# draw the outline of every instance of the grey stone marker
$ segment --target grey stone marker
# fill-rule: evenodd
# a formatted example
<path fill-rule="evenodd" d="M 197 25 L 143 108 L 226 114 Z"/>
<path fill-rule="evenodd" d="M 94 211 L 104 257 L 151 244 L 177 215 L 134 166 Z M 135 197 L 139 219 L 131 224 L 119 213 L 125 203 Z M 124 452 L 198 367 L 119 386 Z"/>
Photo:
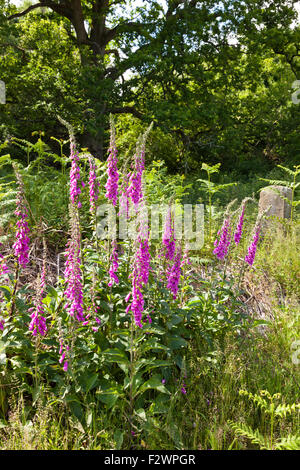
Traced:
<path fill-rule="evenodd" d="M 6 89 L 5 84 L 1 79 L 0 81 L 0 104 L 6 104 Z"/>
<path fill-rule="evenodd" d="M 291 219 L 291 205 L 286 201 L 282 197 L 292 200 L 292 191 L 290 188 L 283 186 L 277 186 L 273 185 L 275 186 L 270 186 L 263 189 L 260 194 L 259 207 L 259 213 L 266 211 L 265 217 L 270 217 L 272 216 L 281 219 Z M 269 227 L 271 221 L 264 219 L 263 226 Z"/>

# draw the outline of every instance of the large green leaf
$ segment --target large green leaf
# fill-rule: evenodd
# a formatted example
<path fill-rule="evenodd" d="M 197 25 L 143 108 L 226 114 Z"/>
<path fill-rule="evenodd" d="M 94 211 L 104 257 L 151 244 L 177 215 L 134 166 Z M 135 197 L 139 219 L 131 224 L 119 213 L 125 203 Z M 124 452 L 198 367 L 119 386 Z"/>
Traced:
<path fill-rule="evenodd" d="M 162 393 L 169 394 L 170 396 L 170 393 L 166 387 L 162 384 L 162 380 L 160 376 L 153 376 L 141 386 L 138 392 L 139 393 L 143 393 L 148 390 L 150 389 L 154 389 L 159 391 Z"/>

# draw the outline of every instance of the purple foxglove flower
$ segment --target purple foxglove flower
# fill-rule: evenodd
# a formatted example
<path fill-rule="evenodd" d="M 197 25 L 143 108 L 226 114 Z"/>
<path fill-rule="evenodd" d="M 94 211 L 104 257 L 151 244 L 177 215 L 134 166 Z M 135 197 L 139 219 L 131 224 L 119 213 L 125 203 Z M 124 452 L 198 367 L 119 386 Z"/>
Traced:
<path fill-rule="evenodd" d="M 118 196 L 118 185 L 119 177 L 117 165 L 118 160 L 117 159 L 117 151 L 115 139 L 115 130 L 114 125 L 111 119 L 111 132 L 109 152 L 109 156 L 107 162 L 107 169 L 108 179 L 105 187 L 107 191 L 105 195 L 112 203 L 116 207 Z"/>
<path fill-rule="evenodd" d="M 14 253 L 18 261 L 19 267 L 25 268 L 29 261 L 29 246 L 30 240 L 28 235 L 29 233 L 29 228 L 27 220 L 28 216 L 24 191 L 24 187 L 23 182 L 19 173 L 15 165 L 14 168 L 18 184 L 17 207 L 15 213 L 17 220 L 16 224 L 18 228 L 16 232 L 16 240 L 13 245 Z"/>
<path fill-rule="evenodd" d="M 71 223 L 71 237 L 67 244 L 66 254 L 65 255 L 66 259 L 64 276 L 66 283 L 65 297 L 67 298 L 67 302 L 66 307 L 71 317 L 75 317 L 79 322 L 85 322 L 83 304 L 83 289 L 82 280 L 81 261 L 80 230 L 77 210 L 71 204 L 70 209 L 71 215 L 70 219 Z"/>
<path fill-rule="evenodd" d="M 170 290 L 173 295 L 174 300 L 176 299 L 178 291 L 180 277 L 181 271 L 181 253 L 182 255 L 181 247 L 178 247 L 171 266 L 168 271 L 167 276 L 168 280 L 167 281 L 167 288 L 170 289 Z"/>
<path fill-rule="evenodd" d="M 175 234 L 175 225 L 174 214 L 172 210 L 171 205 L 168 210 L 168 211 L 165 223 L 164 232 L 162 240 L 163 248 L 166 260 L 173 260 L 175 252 L 176 243 Z"/>
<path fill-rule="evenodd" d="M 79 186 L 80 184 L 80 170 L 78 162 L 79 162 L 79 155 L 77 151 L 76 150 L 75 143 L 71 141 L 70 150 L 71 169 L 70 172 L 70 199 L 73 204 L 77 204 L 78 209 L 79 208 L 81 207 L 81 203 L 79 200 L 79 195 L 81 194 L 81 190 Z M 83 182 L 81 182 L 81 186 L 85 186 Z"/>
<path fill-rule="evenodd" d="M 3 256 L 0 252 L 0 278 L 3 275 L 8 274 L 10 272 L 8 266 L 7 266 Z M 0 245 L 1 247 L 1 243 Z"/>
<path fill-rule="evenodd" d="M 112 253 L 110 257 L 111 266 L 110 267 L 109 272 L 110 280 L 108 284 L 109 288 L 110 287 L 115 283 L 115 284 L 119 284 L 119 280 L 117 275 L 116 273 L 118 270 L 119 265 L 118 260 L 118 255 L 117 244 L 116 240 L 112 240 Z"/>
<path fill-rule="evenodd" d="M 45 286 L 46 267 L 44 261 L 41 277 L 37 282 L 37 290 L 36 295 L 34 301 L 34 307 L 30 309 L 31 313 L 31 321 L 28 329 L 32 332 L 33 336 L 37 336 L 38 332 L 41 336 L 45 336 L 47 330 L 43 300 L 43 297 Z"/>
<path fill-rule="evenodd" d="M 257 248 L 258 240 L 259 242 L 260 227 L 257 227 L 253 236 L 253 238 L 252 242 L 248 248 L 248 253 L 245 257 L 245 262 L 252 266 L 254 262 L 256 252 Z"/>
<path fill-rule="evenodd" d="M 131 198 L 134 205 L 137 211 L 140 202 L 143 197 L 142 180 L 143 174 L 145 167 L 145 138 L 142 143 L 138 142 L 136 152 L 134 158 L 134 167 L 131 173 L 129 181 L 129 185 L 128 194 Z"/>
<path fill-rule="evenodd" d="M 237 246 L 239 243 L 241 238 L 243 225 L 244 221 L 244 219 L 245 205 L 243 205 L 241 214 L 236 229 L 234 236 L 234 240 Z"/>
<path fill-rule="evenodd" d="M 90 206 L 90 212 L 93 214 L 95 211 L 96 207 L 96 203 L 98 199 L 99 193 L 99 184 L 96 177 L 96 171 L 95 162 L 93 158 L 89 156 L 89 168 L 90 166 L 89 175 L 89 186 Z"/>
<path fill-rule="evenodd" d="M 181 392 L 184 394 L 186 394 L 187 393 L 186 388 L 186 386 L 184 382 L 183 383 L 181 388 Z"/>
<path fill-rule="evenodd" d="M 189 258 L 188 250 L 186 248 L 185 250 L 182 258 L 181 267 L 182 267 L 186 265 L 191 265 L 191 262 Z"/>
<path fill-rule="evenodd" d="M 216 240 L 214 244 L 216 248 L 212 251 L 217 257 L 220 260 L 224 259 L 227 256 L 229 248 L 231 241 L 231 234 L 230 219 L 228 216 L 224 221 L 222 228 L 220 231 L 219 240 Z"/>
<path fill-rule="evenodd" d="M 139 243 L 139 250 L 137 256 L 137 261 L 139 269 L 139 276 L 141 285 L 145 285 L 147 284 L 149 279 L 150 261 L 149 245 L 148 240 L 140 240 Z"/>
<path fill-rule="evenodd" d="M 59 362 L 60 364 L 64 363 L 63 366 L 63 370 L 66 372 L 68 369 L 68 362 L 69 361 L 65 360 L 68 352 L 69 352 L 69 348 L 70 349 L 68 345 L 66 347 L 64 351 L 64 345 L 62 340 L 60 340 L 60 348 L 59 352 L 60 356 Z"/>
<path fill-rule="evenodd" d="M 144 308 L 144 299 L 142 291 L 143 286 L 147 283 L 149 278 L 150 258 L 148 240 L 137 239 L 136 247 L 133 265 L 132 280 L 132 291 L 127 295 L 126 299 L 128 302 L 131 297 L 131 302 L 128 306 L 126 310 L 127 314 L 131 310 L 133 313 L 136 325 L 142 328 L 142 316 Z"/>

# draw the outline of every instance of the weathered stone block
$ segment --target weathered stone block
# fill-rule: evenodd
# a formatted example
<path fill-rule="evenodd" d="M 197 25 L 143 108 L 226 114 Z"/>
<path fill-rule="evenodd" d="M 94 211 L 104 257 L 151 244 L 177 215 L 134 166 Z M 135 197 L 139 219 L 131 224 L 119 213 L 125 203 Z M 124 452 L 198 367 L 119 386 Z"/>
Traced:
<path fill-rule="evenodd" d="M 259 214 L 267 210 L 265 216 L 269 217 L 273 216 L 282 219 L 291 219 L 291 205 L 286 201 L 282 197 L 292 200 L 292 191 L 290 188 L 283 186 L 277 186 L 273 185 L 275 186 L 270 186 L 263 189 L 260 194 L 259 207 Z"/>

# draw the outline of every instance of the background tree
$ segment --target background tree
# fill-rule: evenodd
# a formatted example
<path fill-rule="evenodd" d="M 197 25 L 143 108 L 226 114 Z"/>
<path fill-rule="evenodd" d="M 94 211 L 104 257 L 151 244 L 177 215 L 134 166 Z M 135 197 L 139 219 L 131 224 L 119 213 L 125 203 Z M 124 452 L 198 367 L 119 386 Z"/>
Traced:
<path fill-rule="evenodd" d="M 81 143 L 100 158 L 104 157 L 109 113 L 128 114 L 146 123 L 153 120 L 169 138 L 177 142 L 177 159 L 167 156 L 169 169 L 187 171 L 198 168 L 199 161 L 221 161 L 227 167 L 238 164 L 247 171 L 249 160 L 271 162 L 288 157 L 293 157 L 299 142 L 295 132 L 299 110 L 291 105 L 291 87 L 299 66 L 299 28 L 295 27 L 296 14 L 291 0 L 267 2 L 250 0 L 217 2 L 211 0 L 197 1 L 191 0 L 145 1 L 140 4 L 133 1 L 93 0 L 44 0 L 18 8 L 6 1 L 1 0 L 0 45 L 0 73 L 7 85 L 8 93 L 7 105 L 1 108 L 3 138 L 13 135 L 24 138 L 38 129 L 59 137 L 64 131 L 57 122 L 56 115 L 61 114 L 77 128 Z M 281 145 L 283 128 L 285 132 L 285 145 Z"/>

